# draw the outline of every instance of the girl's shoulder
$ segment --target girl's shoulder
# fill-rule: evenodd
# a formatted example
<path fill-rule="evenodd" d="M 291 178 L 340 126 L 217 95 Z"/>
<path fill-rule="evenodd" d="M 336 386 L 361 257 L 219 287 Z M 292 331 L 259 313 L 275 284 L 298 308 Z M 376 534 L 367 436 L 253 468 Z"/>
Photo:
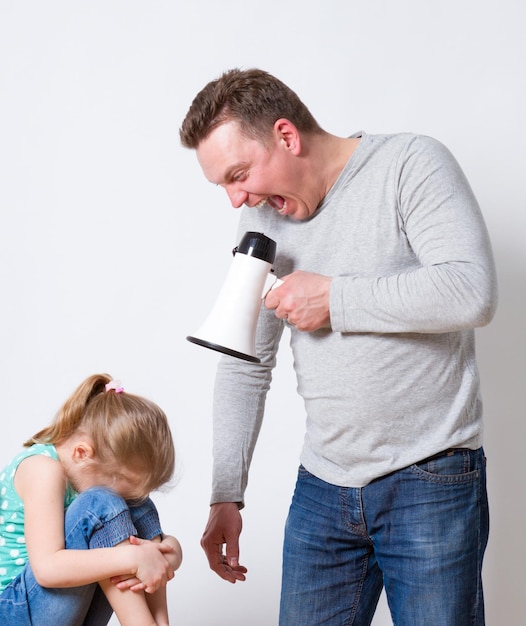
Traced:
<path fill-rule="evenodd" d="M 28 458 L 38 456 L 44 456 L 58 461 L 59 459 L 54 445 L 50 444 L 35 444 L 27 448 L 26 448 L 14 457 L 3 469 L 0 473 L 0 490 L 2 494 L 15 491 L 13 482 L 15 474 L 21 463 Z"/>
<path fill-rule="evenodd" d="M 58 456 L 54 446 L 49 444 L 36 444 L 25 449 L 13 458 L 9 464 L 0 472 L 0 494 L 2 499 L 0 505 L 5 509 L 7 501 L 18 502 L 19 497 L 14 486 L 14 478 L 18 468 L 25 459 L 36 456 L 44 456 L 58 461 Z"/>
<path fill-rule="evenodd" d="M 38 443 L 26 448 L 17 455 L 14 458 L 8 466 L 11 470 L 15 470 L 22 461 L 32 456 L 40 455 L 48 457 L 58 461 L 59 459 L 57 452 L 53 444 L 42 444 Z"/>
<path fill-rule="evenodd" d="M 14 484 L 14 478 L 21 463 L 27 459 L 39 457 L 44 457 L 55 461 L 60 462 L 58 454 L 53 444 L 43 444 L 37 443 L 21 451 L 0 474 L 0 492 L 6 495 L 10 493 L 13 497 L 17 493 Z M 66 490 L 64 496 L 64 504 L 66 508 L 75 498 L 77 493 L 67 481 Z M 45 471 L 42 466 L 36 465 L 30 471 Z"/>

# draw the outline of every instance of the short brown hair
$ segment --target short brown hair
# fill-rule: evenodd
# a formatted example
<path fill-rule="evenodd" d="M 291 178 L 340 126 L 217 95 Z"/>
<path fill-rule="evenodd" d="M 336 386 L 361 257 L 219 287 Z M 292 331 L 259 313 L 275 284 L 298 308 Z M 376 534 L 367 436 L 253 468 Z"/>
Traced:
<path fill-rule="evenodd" d="M 241 130 L 246 136 L 266 142 L 276 121 L 281 118 L 287 119 L 295 125 L 300 132 L 315 134 L 322 130 L 313 116 L 294 91 L 278 79 L 263 70 L 255 69 L 244 70 L 232 69 L 222 74 L 219 78 L 208 83 L 195 97 L 180 128 L 180 139 L 183 146 L 194 149 L 218 126 L 227 121 L 238 121 Z"/>

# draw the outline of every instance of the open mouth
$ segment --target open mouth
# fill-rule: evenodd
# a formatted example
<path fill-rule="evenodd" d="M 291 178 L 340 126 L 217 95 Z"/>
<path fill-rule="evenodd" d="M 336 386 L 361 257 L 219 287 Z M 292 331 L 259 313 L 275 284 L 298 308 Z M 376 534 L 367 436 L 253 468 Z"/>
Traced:
<path fill-rule="evenodd" d="M 286 214 L 287 203 L 283 196 L 275 195 L 264 198 L 253 208 L 260 208 L 267 203 L 271 208 L 275 210 L 282 215 Z"/>

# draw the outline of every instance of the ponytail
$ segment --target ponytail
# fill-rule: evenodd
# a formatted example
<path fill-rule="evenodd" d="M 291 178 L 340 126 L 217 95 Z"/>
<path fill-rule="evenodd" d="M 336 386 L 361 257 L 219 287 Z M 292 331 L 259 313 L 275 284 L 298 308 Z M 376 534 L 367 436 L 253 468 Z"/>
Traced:
<path fill-rule="evenodd" d="M 105 385 L 113 379 L 107 374 L 97 374 L 89 377 L 71 394 L 57 414 L 54 420 L 49 426 L 45 427 L 24 443 L 25 448 L 37 443 L 60 443 L 77 430 L 87 407 L 94 397 L 105 392 Z"/>

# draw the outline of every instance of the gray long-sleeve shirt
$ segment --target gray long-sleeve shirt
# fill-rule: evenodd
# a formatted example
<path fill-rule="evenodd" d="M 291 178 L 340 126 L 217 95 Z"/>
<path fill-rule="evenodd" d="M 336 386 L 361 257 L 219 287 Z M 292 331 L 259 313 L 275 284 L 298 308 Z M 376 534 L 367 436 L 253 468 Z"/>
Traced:
<path fill-rule="evenodd" d="M 267 207 L 243 209 L 238 232 L 259 231 L 277 241 L 277 257 L 274 266 L 277 276 L 300 270 L 331 276 L 330 311 L 331 328 L 309 333 L 291 327 L 291 341 L 299 393 L 305 402 L 306 433 L 300 462 L 312 473 L 328 483 L 358 488 L 381 476 L 451 447 L 479 447 L 482 442 L 482 409 L 474 345 L 474 328 L 489 323 L 496 306 L 496 277 L 490 243 L 480 210 L 466 179 L 451 153 L 435 139 L 412 134 L 378 135 L 359 134 L 361 141 L 337 180 L 311 219 L 296 222 Z M 284 323 L 263 307 L 259 318 L 256 344 L 261 364 L 253 364 L 223 356 L 218 367 L 214 398 L 214 471 L 212 501 L 243 501 L 251 458 L 262 421 L 265 401 Z"/>

